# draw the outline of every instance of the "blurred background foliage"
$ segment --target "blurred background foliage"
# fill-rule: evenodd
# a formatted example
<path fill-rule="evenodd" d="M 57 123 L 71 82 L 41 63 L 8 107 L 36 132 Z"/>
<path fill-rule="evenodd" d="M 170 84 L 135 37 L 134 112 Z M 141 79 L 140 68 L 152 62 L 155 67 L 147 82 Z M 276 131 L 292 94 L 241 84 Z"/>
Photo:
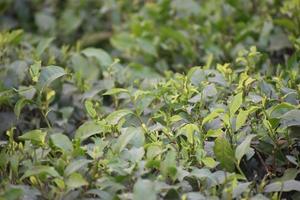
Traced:
<path fill-rule="evenodd" d="M 57 84 L 62 95 L 58 102 L 62 105 L 67 104 L 68 100 L 67 96 L 78 102 L 73 104 L 81 107 L 79 99 L 74 97 L 74 91 L 78 91 L 84 97 L 91 93 L 115 87 L 140 86 L 148 86 L 164 77 L 168 78 L 175 72 L 187 73 L 192 66 L 202 66 L 206 69 L 215 67 L 217 63 L 231 63 L 232 69 L 237 69 L 249 61 L 234 59 L 238 57 L 244 57 L 249 54 L 245 50 L 254 45 L 261 53 L 255 62 L 260 63 L 251 68 L 269 76 L 282 74 L 286 77 L 296 79 L 299 59 L 300 23 L 299 15 L 300 11 L 299 0 L 217 0 L 211 1 L 181 0 L 99 0 L 64 0 L 1 0 L 0 5 L 0 80 L 1 104 L 5 105 L 9 104 L 13 105 L 17 98 L 10 98 L 12 88 L 19 89 L 29 88 L 31 83 L 27 73 L 31 64 L 40 60 L 42 66 L 53 65 L 63 66 L 67 72 L 71 72 L 75 74 L 68 82 L 61 85 Z M 281 68 L 287 68 L 290 70 L 282 72 Z M 256 55 L 256 50 L 252 49 L 252 54 Z M 113 59 L 118 57 L 121 62 Z"/>
<path fill-rule="evenodd" d="M 299 47 L 300 20 L 299 15 L 300 9 L 298 0 L 288 0 L 284 1 L 276 0 L 225 0 L 205 1 L 187 0 L 183 2 L 179 0 L 160 0 L 156 1 L 146 0 L 113 0 L 101 1 L 91 0 L 87 1 L 81 0 L 76 1 L 68 0 L 64 1 L 54 0 L 2 0 L 0 4 L 0 28 L 4 31 L 15 29 L 22 29 L 33 41 L 42 36 L 55 38 L 54 44 L 73 44 L 77 42 L 83 47 L 91 46 L 100 47 L 129 63 L 146 65 L 160 74 L 169 69 L 176 71 L 187 71 L 187 68 L 196 65 L 202 65 L 208 62 L 231 62 L 240 50 L 255 45 L 260 51 L 270 55 L 270 60 L 273 64 L 284 63 L 284 56 L 293 54 Z"/>

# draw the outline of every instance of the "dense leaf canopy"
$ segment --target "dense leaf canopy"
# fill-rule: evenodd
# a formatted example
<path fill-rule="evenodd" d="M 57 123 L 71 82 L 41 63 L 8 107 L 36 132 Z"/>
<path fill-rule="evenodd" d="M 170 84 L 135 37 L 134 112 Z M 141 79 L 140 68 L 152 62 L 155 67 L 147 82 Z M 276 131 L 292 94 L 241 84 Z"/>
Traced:
<path fill-rule="evenodd" d="M 213 199 L 300 199 L 300 178 L 299 173 L 300 153 L 300 0 L 183 0 L 64 0 L 1 0 L 0 5 L 0 200 L 33 199 L 66 200 L 70 199 L 144 200 L 167 199 L 190 200 Z"/>

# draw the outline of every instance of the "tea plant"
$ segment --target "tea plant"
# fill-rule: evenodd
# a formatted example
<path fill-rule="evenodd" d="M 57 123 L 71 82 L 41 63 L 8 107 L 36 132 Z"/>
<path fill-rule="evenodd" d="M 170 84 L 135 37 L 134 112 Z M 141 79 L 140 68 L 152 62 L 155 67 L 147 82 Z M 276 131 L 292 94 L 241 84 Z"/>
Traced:
<path fill-rule="evenodd" d="M 184 200 L 209 199 L 298 199 L 300 192 L 299 167 L 300 87 L 300 61 L 298 39 L 298 1 L 250 1 L 248 5 L 243 1 L 175 1 L 163 0 L 159 1 L 65 1 L 5 1 L 1 3 L 0 67 L 0 199 L 150 199 L 180 199 Z"/>

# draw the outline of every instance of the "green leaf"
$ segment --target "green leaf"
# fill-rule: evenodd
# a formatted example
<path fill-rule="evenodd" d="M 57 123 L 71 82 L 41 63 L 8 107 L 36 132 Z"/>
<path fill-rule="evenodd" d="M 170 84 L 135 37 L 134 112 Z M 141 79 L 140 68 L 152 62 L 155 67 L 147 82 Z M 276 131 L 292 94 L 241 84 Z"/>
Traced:
<path fill-rule="evenodd" d="M 109 114 L 106 118 L 107 123 L 111 125 L 115 125 L 124 117 L 130 114 L 133 114 L 133 112 L 129 110 L 125 109 L 121 109 L 121 110 L 114 111 L 113 113 Z"/>
<path fill-rule="evenodd" d="M 43 39 L 39 42 L 37 47 L 35 51 L 37 56 L 37 57 L 41 57 L 42 53 L 47 49 L 54 39 L 55 38 L 47 38 Z"/>
<path fill-rule="evenodd" d="M 269 113 L 271 119 L 272 118 L 280 118 L 286 113 L 291 110 L 295 109 L 295 106 L 285 102 L 283 103 L 281 103 L 271 108 L 270 115 Z"/>
<path fill-rule="evenodd" d="M 296 109 L 289 111 L 285 113 L 285 114 L 281 116 L 281 122 L 283 127 L 289 127 L 296 126 L 300 126 L 300 110 Z"/>
<path fill-rule="evenodd" d="M 136 132 L 132 131 L 128 132 L 129 131 L 124 131 L 120 136 L 115 144 L 114 149 L 115 152 L 120 153 L 126 146 L 133 137 L 134 136 L 136 135 Z M 131 130 L 130 128 L 129 130 Z"/>
<path fill-rule="evenodd" d="M 81 14 L 77 13 L 75 9 L 71 9 L 67 8 L 68 9 L 64 9 L 64 10 L 61 14 L 61 16 L 58 22 L 59 22 L 59 26 L 60 30 L 62 30 L 64 34 L 69 34 L 76 31 L 76 30 L 80 25 L 81 24 L 83 19 L 80 15 Z"/>
<path fill-rule="evenodd" d="M 197 70 L 201 70 L 201 68 L 199 67 L 193 67 L 190 69 L 189 70 L 187 74 L 187 81 L 188 79 L 191 83 L 193 81 L 191 79 L 194 74 Z"/>
<path fill-rule="evenodd" d="M 237 114 L 236 123 L 236 131 L 240 129 L 245 123 L 248 117 L 248 113 L 249 115 L 248 111 L 240 110 L 238 116 Z"/>
<path fill-rule="evenodd" d="M 175 151 L 171 150 L 170 149 L 167 153 L 165 158 L 161 163 L 160 169 L 162 174 L 166 177 L 171 177 L 174 181 L 176 178 L 177 172 L 176 161 L 176 157 L 177 155 Z"/>
<path fill-rule="evenodd" d="M 162 150 L 161 146 L 160 146 L 157 144 L 151 143 L 153 144 L 149 144 L 147 147 L 147 152 L 146 156 L 148 160 L 154 159 L 157 156 L 161 154 L 163 150 Z"/>
<path fill-rule="evenodd" d="M 101 49 L 91 48 L 87 48 L 82 51 L 83 54 L 88 57 L 92 57 L 96 58 L 96 59 L 99 63 L 101 66 L 106 67 L 110 66 L 113 62 L 113 61 L 110 55 L 105 51 Z"/>
<path fill-rule="evenodd" d="M 174 115 L 170 118 L 170 122 L 174 123 L 179 121 L 183 119 L 180 115 Z"/>
<path fill-rule="evenodd" d="M 271 183 L 265 186 L 264 192 L 268 193 L 273 192 L 285 192 L 296 191 L 300 192 L 300 181 L 292 180 L 287 180 L 289 181 L 279 182 Z"/>
<path fill-rule="evenodd" d="M 153 42 L 147 40 L 142 38 L 138 38 L 137 41 L 137 43 L 139 47 L 143 52 L 153 56 L 156 57 L 157 55 L 156 47 L 155 47 Z"/>
<path fill-rule="evenodd" d="M 206 167 L 211 168 L 215 168 L 217 164 L 217 163 L 213 158 L 209 157 L 206 157 L 202 159 L 201 160 Z"/>
<path fill-rule="evenodd" d="M 68 176 L 73 173 L 77 171 L 85 166 L 92 161 L 85 159 L 76 159 L 78 160 L 74 160 L 65 168 L 64 173 L 65 176 Z"/>
<path fill-rule="evenodd" d="M 283 176 L 276 178 L 275 178 L 270 182 L 282 182 L 295 179 L 299 173 L 300 171 L 295 168 L 289 168 L 287 169 L 286 169 Z"/>
<path fill-rule="evenodd" d="M 135 40 L 130 34 L 122 32 L 123 33 L 117 34 L 115 34 L 110 40 L 112 45 L 116 48 L 120 50 L 127 51 L 125 50 L 130 50 L 130 49 L 135 47 L 136 46 L 136 42 Z"/>
<path fill-rule="evenodd" d="M 184 135 L 186 136 L 188 141 L 190 144 L 194 143 L 194 133 L 197 132 L 199 133 L 200 131 L 197 125 L 193 124 L 186 124 L 186 125 L 182 127 L 179 131 L 179 133 L 175 136 Z"/>
<path fill-rule="evenodd" d="M 27 100 L 31 100 L 33 99 L 35 94 L 36 94 L 36 88 L 32 86 L 19 86 L 18 94 L 24 98 L 29 99 Z"/>
<path fill-rule="evenodd" d="M 224 112 L 224 109 L 219 108 L 221 109 L 216 109 L 209 114 L 205 117 L 203 118 L 202 122 L 202 126 L 207 123 L 219 116 L 221 115 L 219 114 Z"/>
<path fill-rule="evenodd" d="M 22 99 L 19 99 L 15 105 L 14 110 L 14 112 L 17 117 L 18 118 L 19 118 L 21 111 L 24 107 L 26 105 L 30 103 L 31 103 L 31 101 L 25 98 L 20 98 Z"/>
<path fill-rule="evenodd" d="M 232 199 L 241 199 L 243 198 L 239 198 L 244 194 L 242 193 L 246 193 L 250 191 L 249 186 L 253 183 L 251 182 L 247 182 L 243 183 L 239 182 L 236 186 L 233 187 L 232 195 Z M 253 197 L 255 198 L 250 198 L 253 200 L 266 200 L 265 198 Z"/>
<path fill-rule="evenodd" d="M 242 104 L 243 100 L 243 93 L 241 92 L 239 93 L 233 97 L 233 98 L 229 106 L 230 117 L 231 116 L 233 116 L 238 109 L 239 109 Z"/>
<path fill-rule="evenodd" d="M 62 68 L 58 66 L 49 66 L 42 68 L 41 72 L 37 85 L 37 89 L 41 91 L 41 93 L 44 89 L 44 88 L 49 86 L 52 82 L 58 78 L 63 76 L 67 74 L 66 73 L 63 68 Z"/>
<path fill-rule="evenodd" d="M 27 132 L 24 134 L 20 136 L 19 135 L 19 139 L 24 140 L 29 140 L 34 144 L 44 144 L 45 142 L 45 138 L 47 134 L 48 133 L 41 131 L 43 130 L 36 129 L 38 130 L 34 130 Z"/>
<path fill-rule="evenodd" d="M 128 90 L 123 88 L 113 88 L 109 90 L 104 93 L 103 95 L 113 95 L 121 93 L 128 93 Z"/>
<path fill-rule="evenodd" d="M 66 152 L 71 152 L 73 151 L 73 147 L 72 143 L 69 138 L 66 135 L 59 133 L 55 134 L 52 134 L 50 137 L 50 139 L 54 146 L 56 146 L 56 147 L 61 149 Z"/>
<path fill-rule="evenodd" d="M 97 112 L 95 108 L 94 109 L 94 105 L 92 101 L 91 100 L 87 100 L 84 102 L 85 108 L 89 116 L 94 119 L 97 117 Z"/>
<path fill-rule="evenodd" d="M 9 161 L 10 156 L 4 151 L 0 151 L 0 166 L 1 170 L 4 170 L 6 167 Z M 2 145 L 0 142 L 0 147 L 2 147 Z"/>
<path fill-rule="evenodd" d="M 95 137 L 97 138 L 93 138 L 94 142 L 94 144 L 90 144 L 87 146 L 87 150 L 86 152 L 90 157 L 94 159 L 94 160 L 99 158 L 103 156 L 104 152 L 104 150 L 107 146 L 109 142 L 107 141 L 103 138 Z"/>
<path fill-rule="evenodd" d="M 22 189 L 18 188 L 11 188 L 7 190 L 7 192 L 6 190 L 4 194 L 0 195 L 0 200 L 17 200 L 22 199 L 22 196 L 24 196 L 23 191 Z"/>
<path fill-rule="evenodd" d="M 65 189 L 65 180 L 64 182 L 63 178 L 54 178 L 53 181 L 59 189 L 63 189 L 61 190 Z"/>
<path fill-rule="evenodd" d="M 223 137 L 218 137 L 215 141 L 214 149 L 214 153 L 216 157 L 216 159 L 220 162 L 221 166 L 230 172 L 233 172 L 234 170 L 235 165 L 234 158 L 234 152 L 229 142 Z"/>
<path fill-rule="evenodd" d="M 216 138 L 222 135 L 223 133 L 222 129 L 218 129 L 214 130 L 215 129 L 212 129 L 208 130 L 208 131 L 205 136 L 206 138 L 211 137 Z"/>
<path fill-rule="evenodd" d="M 235 157 L 237 160 L 239 164 L 243 156 L 249 152 L 250 148 L 251 140 L 257 135 L 252 134 L 251 135 L 247 135 L 247 136 L 243 141 L 242 143 L 238 145 L 235 151 Z"/>
<path fill-rule="evenodd" d="M 35 63 L 30 66 L 29 71 L 31 77 L 33 82 L 37 82 L 39 78 L 40 74 L 41 66 L 41 61 L 36 61 Z"/>
<path fill-rule="evenodd" d="M 138 180 L 135 184 L 133 190 L 133 200 L 142 200 L 140 199 L 147 200 L 155 200 L 157 199 L 156 194 L 155 187 L 155 183 L 151 182 L 153 181 L 142 179 L 138 179 Z"/>
<path fill-rule="evenodd" d="M 67 178 L 66 182 L 66 186 L 67 184 L 68 189 L 73 189 L 88 185 L 88 182 L 83 178 L 81 174 L 77 173 L 73 173 Z"/>
<path fill-rule="evenodd" d="M 20 159 L 20 155 L 18 154 L 14 154 L 9 157 L 10 162 L 10 166 L 12 170 L 15 174 L 18 174 L 19 165 Z"/>
<path fill-rule="evenodd" d="M 60 176 L 56 170 L 53 167 L 41 165 L 39 166 L 34 166 L 30 169 L 24 172 L 26 173 L 21 177 L 21 180 L 28 177 L 32 176 L 47 175 L 48 175 L 52 177 L 60 177 Z"/>
<path fill-rule="evenodd" d="M 88 121 L 83 124 L 76 130 L 75 137 L 76 139 L 80 139 L 80 141 L 82 141 L 96 134 L 103 133 L 105 130 L 105 123 L 102 121 Z"/>
<path fill-rule="evenodd" d="M 274 24 L 277 24 L 286 28 L 290 31 L 293 32 L 293 31 L 297 31 L 297 28 L 294 23 L 293 20 L 286 18 L 276 18 L 274 19 L 273 20 Z"/>
<path fill-rule="evenodd" d="M 140 115 L 148 108 L 155 98 L 152 94 L 146 94 L 136 95 L 136 92 L 135 94 L 135 106 L 137 114 Z"/>
<path fill-rule="evenodd" d="M 6 45 L 10 44 L 15 45 L 19 44 L 22 38 L 24 31 L 22 30 L 15 30 L 11 31 L 1 31 L 0 36 L 0 46 L 1 48 Z"/>

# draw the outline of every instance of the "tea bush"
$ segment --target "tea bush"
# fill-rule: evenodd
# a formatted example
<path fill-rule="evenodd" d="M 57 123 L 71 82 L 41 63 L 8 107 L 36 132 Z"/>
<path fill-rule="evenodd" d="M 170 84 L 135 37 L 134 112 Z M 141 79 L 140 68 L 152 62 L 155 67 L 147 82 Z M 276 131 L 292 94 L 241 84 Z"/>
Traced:
<path fill-rule="evenodd" d="M 117 0 L 101 1 L 75 1 L 5 0 L 0 3 L 0 148 L 0 199 L 131 199 L 135 200 L 174 199 L 190 200 L 213 199 L 300 199 L 299 165 L 300 99 L 300 15 L 300 0 L 279 1 L 275 0 L 252 1 L 236 0 L 197 1 L 193 0 L 180 1 L 176 0 L 138 1 Z"/>

